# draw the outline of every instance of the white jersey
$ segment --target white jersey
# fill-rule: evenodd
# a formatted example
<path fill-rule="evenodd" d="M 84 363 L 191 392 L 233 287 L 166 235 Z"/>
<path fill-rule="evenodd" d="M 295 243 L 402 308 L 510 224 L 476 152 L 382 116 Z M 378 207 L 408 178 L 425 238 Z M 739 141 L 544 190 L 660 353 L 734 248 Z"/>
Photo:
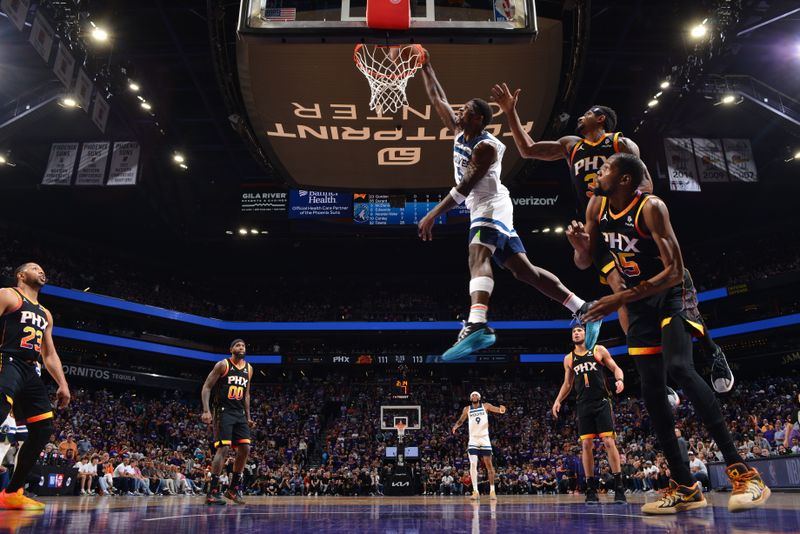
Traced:
<path fill-rule="evenodd" d="M 488 414 L 482 403 L 475 409 L 471 404 L 469 407 L 469 436 L 471 442 L 474 439 L 488 439 L 489 435 Z"/>
<path fill-rule="evenodd" d="M 484 209 L 488 208 L 487 204 L 496 205 L 506 202 L 510 203 L 510 197 L 508 189 L 501 183 L 502 161 L 506 146 L 498 139 L 487 131 L 465 142 L 463 130 L 454 139 L 453 159 L 454 163 L 454 176 L 456 185 L 460 184 L 466 171 L 474 149 L 478 144 L 487 143 L 495 148 L 496 156 L 485 176 L 479 180 L 466 198 L 466 205 L 472 213 L 480 208 Z"/>

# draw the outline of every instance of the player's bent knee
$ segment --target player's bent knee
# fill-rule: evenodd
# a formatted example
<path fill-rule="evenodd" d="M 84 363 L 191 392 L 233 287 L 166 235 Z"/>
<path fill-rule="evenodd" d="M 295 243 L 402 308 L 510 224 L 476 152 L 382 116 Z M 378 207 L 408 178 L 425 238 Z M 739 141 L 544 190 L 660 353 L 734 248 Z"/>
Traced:
<path fill-rule="evenodd" d="M 56 432 L 56 429 L 51 418 L 27 424 L 28 435 L 24 443 L 30 443 L 44 447 L 49 440 L 50 436 Z"/>

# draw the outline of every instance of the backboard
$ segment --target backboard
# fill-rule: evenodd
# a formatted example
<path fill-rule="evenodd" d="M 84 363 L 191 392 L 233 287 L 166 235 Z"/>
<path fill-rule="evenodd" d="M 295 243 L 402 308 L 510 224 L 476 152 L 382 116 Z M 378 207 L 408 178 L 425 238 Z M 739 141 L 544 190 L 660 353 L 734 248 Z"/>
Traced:
<path fill-rule="evenodd" d="M 381 430 L 395 430 L 398 422 L 403 421 L 406 425 L 405 430 L 421 430 L 421 407 L 418 405 L 382 405 L 380 408 Z"/>
<path fill-rule="evenodd" d="M 406 91 L 408 105 L 389 115 L 369 110 L 370 86 L 353 63 L 353 46 L 369 33 L 359 21 L 342 21 L 340 5 L 331 11 L 334 20 L 310 21 L 311 27 L 292 27 L 287 29 L 307 32 L 315 38 L 296 39 L 294 34 L 263 26 L 240 31 L 237 47 L 239 86 L 248 118 L 260 145 L 284 180 L 296 188 L 313 190 L 356 190 L 360 192 L 438 192 L 453 186 L 453 138 L 431 106 L 420 74 L 409 81 Z M 413 19 L 409 32 L 399 32 L 402 39 L 414 39 L 429 51 L 433 66 L 451 104 L 457 108 L 476 96 L 488 101 L 493 83 L 504 82 L 523 91 L 517 108 L 526 130 L 537 140 L 550 122 L 561 80 L 563 37 L 561 20 L 539 18 L 531 27 L 537 28 L 536 40 L 505 40 L 497 36 L 474 42 L 468 41 L 485 30 L 469 26 L 472 22 L 460 20 L 468 26 L 429 26 L 424 36 Z M 502 179 L 517 172 L 523 163 L 516 149 L 509 129 L 498 107 L 494 105 L 495 117 L 488 130 L 506 144 Z M 244 6 L 255 7 L 255 14 L 245 18 L 249 21 L 261 17 L 261 4 L 245 0 Z M 352 26 L 338 27 L 338 23 L 361 24 L 360 28 Z M 439 0 L 433 10 L 439 14 Z M 441 25 L 450 21 L 431 21 Z"/>
<path fill-rule="evenodd" d="M 536 19 L 533 0 L 411 0 L 411 24 L 408 32 L 395 32 L 389 37 L 400 40 L 408 40 L 424 35 L 429 37 L 447 34 L 448 38 L 459 35 L 473 38 L 477 35 L 492 35 L 529 39 L 536 33 Z M 243 0 L 239 31 L 265 34 L 302 35 L 324 38 L 333 35 L 356 35 L 369 39 L 370 33 L 366 21 L 367 0 L 321 0 L 313 2 L 294 0 Z M 382 39 L 386 39 L 386 32 L 377 31 L 374 35 Z"/>

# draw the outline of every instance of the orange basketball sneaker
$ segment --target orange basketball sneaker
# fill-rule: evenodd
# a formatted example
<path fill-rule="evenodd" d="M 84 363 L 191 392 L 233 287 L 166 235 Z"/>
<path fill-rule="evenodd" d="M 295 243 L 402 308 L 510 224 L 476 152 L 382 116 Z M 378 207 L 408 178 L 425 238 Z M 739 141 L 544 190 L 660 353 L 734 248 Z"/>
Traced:
<path fill-rule="evenodd" d="M 729 512 L 739 512 L 758 507 L 764 504 L 771 495 L 771 490 L 765 485 L 758 472 L 755 468 L 748 468 L 744 463 L 737 463 L 727 467 L 726 472 L 731 480 L 733 488 L 728 505 Z"/>
<path fill-rule="evenodd" d="M 0 510 L 4 509 L 7 510 L 42 510 L 46 507 L 44 503 L 34 500 L 25 496 L 22 488 L 21 488 L 15 492 L 9 493 L 5 491 L 0 492 Z"/>

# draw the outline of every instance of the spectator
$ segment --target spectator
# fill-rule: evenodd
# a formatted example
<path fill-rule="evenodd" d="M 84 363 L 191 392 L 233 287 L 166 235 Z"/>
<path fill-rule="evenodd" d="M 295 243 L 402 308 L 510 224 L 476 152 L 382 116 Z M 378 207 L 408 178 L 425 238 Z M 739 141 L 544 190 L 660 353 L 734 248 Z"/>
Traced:
<path fill-rule="evenodd" d="M 705 491 L 711 490 L 707 467 L 704 461 L 702 454 L 696 456 L 691 450 L 689 453 L 689 467 L 694 479 L 700 482 Z"/>

